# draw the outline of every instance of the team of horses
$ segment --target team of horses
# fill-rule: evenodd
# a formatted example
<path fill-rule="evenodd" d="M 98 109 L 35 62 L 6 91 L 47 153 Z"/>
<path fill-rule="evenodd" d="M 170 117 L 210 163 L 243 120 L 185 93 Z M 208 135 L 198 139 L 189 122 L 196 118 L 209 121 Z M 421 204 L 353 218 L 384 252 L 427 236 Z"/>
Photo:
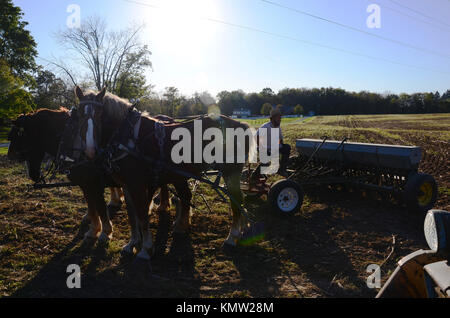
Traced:
<path fill-rule="evenodd" d="M 8 157 L 13 160 L 25 161 L 29 177 L 35 182 L 42 182 L 41 165 L 45 157 L 49 156 L 62 165 L 72 183 L 80 187 L 88 205 L 87 219 L 91 222 L 89 230 L 85 235 L 86 239 L 97 238 L 103 242 L 112 239 L 113 227 L 110 217 L 122 204 L 122 193 L 125 199 L 131 233 L 130 242 L 123 247 L 124 252 L 132 254 L 136 252 L 138 259 L 149 260 L 154 248 L 152 235 L 149 229 L 150 205 L 157 189 L 161 188 L 160 210 L 165 210 L 169 207 L 167 185 L 173 185 L 179 203 L 173 232 L 184 234 L 189 233 L 192 195 L 188 183 L 189 175 L 201 176 L 206 171 L 212 168 L 220 172 L 231 196 L 232 222 L 229 234 L 224 243 L 228 246 L 235 246 L 239 243 L 248 221 L 242 213 L 242 195 L 240 187 L 240 179 L 245 162 L 235 161 L 231 163 L 225 159 L 216 163 L 193 160 L 176 164 L 171 157 L 172 150 L 176 143 L 171 137 L 175 129 L 183 128 L 194 134 L 196 121 L 201 121 L 202 134 L 211 127 L 225 132 L 227 128 L 247 130 L 248 125 L 224 116 L 200 116 L 194 120 L 179 122 L 165 116 L 151 116 L 137 112 L 129 101 L 107 92 L 105 88 L 99 92 L 83 91 L 76 86 L 75 93 L 79 101 L 78 106 L 70 111 L 65 109 L 55 110 L 42 109 L 34 113 L 20 116 L 14 123 L 8 137 L 10 142 Z M 111 200 L 107 206 L 104 198 L 105 187 L 110 187 Z M 245 152 L 246 158 L 253 149 L 246 143 Z M 195 142 L 192 138 L 192 149 L 199 149 Z M 207 141 L 202 141 L 201 151 L 207 146 Z M 188 175 L 181 175 L 176 171 L 184 171 Z M 225 140 L 221 146 L 226 147 Z"/>

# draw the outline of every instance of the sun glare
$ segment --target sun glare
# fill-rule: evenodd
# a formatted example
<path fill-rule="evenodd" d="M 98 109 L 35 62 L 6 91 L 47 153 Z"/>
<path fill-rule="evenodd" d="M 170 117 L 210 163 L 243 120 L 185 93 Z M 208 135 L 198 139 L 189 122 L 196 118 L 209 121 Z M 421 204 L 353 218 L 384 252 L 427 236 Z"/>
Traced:
<path fill-rule="evenodd" d="M 160 9 L 151 8 L 147 9 L 145 15 L 146 23 L 152 38 L 158 43 L 159 49 L 175 55 L 179 54 L 185 57 L 187 62 L 196 65 L 202 62 L 202 51 L 214 38 L 215 31 L 217 26 L 213 23 L 207 21 L 203 18 L 217 18 L 218 11 L 215 0 L 177 0 L 163 1 L 153 1 L 148 3 L 157 7 Z"/>

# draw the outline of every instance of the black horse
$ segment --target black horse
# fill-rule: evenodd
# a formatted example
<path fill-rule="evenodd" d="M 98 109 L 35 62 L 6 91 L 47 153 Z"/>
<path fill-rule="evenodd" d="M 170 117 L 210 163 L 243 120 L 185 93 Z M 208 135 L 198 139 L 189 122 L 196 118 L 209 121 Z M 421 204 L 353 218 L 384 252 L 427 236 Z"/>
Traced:
<path fill-rule="evenodd" d="M 70 126 L 71 120 L 70 112 L 66 109 L 61 108 L 60 110 L 41 109 L 34 113 L 22 115 L 14 121 L 8 136 L 10 143 L 8 154 L 8 159 L 26 163 L 28 176 L 36 183 L 41 182 L 43 178 L 41 171 L 41 166 L 44 158 L 49 157 L 54 161 L 61 149 L 61 141 L 64 137 L 64 132 L 71 136 L 73 132 L 67 130 L 75 129 L 75 126 Z M 117 211 L 122 204 L 121 191 L 112 180 L 93 165 L 86 162 L 85 164 L 74 165 L 70 167 L 68 177 L 73 184 L 80 186 L 88 206 L 88 214 L 84 217 L 90 221 L 90 230 L 85 234 L 85 238 L 99 238 L 99 240 L 107 241 L 111 238 L 112 230 L 112 224 L 109 216 L 109 212 Z M 111 200 L 107 207 L 104 198 L 104 189 L 108 185 L 111 190 Z"/>

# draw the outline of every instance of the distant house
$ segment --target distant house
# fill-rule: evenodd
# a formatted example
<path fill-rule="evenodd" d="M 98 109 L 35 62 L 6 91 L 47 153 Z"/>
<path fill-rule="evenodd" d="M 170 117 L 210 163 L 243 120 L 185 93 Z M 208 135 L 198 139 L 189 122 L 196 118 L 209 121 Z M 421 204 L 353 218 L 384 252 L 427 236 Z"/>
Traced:
<path fill-rule="evenodd" d="M 249 109 L 241 108 L 239 109 L 235 109 L 233 112 L 232 117 L 235 118 L 246 118 L 251 116 L 251 111 Z"/>

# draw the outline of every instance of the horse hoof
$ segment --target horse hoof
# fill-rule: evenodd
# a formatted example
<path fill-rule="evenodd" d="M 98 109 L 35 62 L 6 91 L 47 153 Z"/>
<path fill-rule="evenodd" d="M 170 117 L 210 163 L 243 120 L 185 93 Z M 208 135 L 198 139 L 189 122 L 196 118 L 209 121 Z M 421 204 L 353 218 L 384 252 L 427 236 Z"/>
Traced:
<path fill-rule="evenodd" d="M 152 273 L 152 269 L 150 259 L 151 258 L 147 259 L 149 260 L 138 257 L 136 257 L 132 263 L 132 266 L 135 272 L 142 272 L 150 274 Z"/>
<path fill-rule="evenodd" d="M 145 248 L 142 248 L 140 252 L 137 255 L 137 259 L 140 259 L 146 261 L 150 261 L 151 258 L 150 255 Z M 153 247 L 152 250 L 153 252 Z"/>

